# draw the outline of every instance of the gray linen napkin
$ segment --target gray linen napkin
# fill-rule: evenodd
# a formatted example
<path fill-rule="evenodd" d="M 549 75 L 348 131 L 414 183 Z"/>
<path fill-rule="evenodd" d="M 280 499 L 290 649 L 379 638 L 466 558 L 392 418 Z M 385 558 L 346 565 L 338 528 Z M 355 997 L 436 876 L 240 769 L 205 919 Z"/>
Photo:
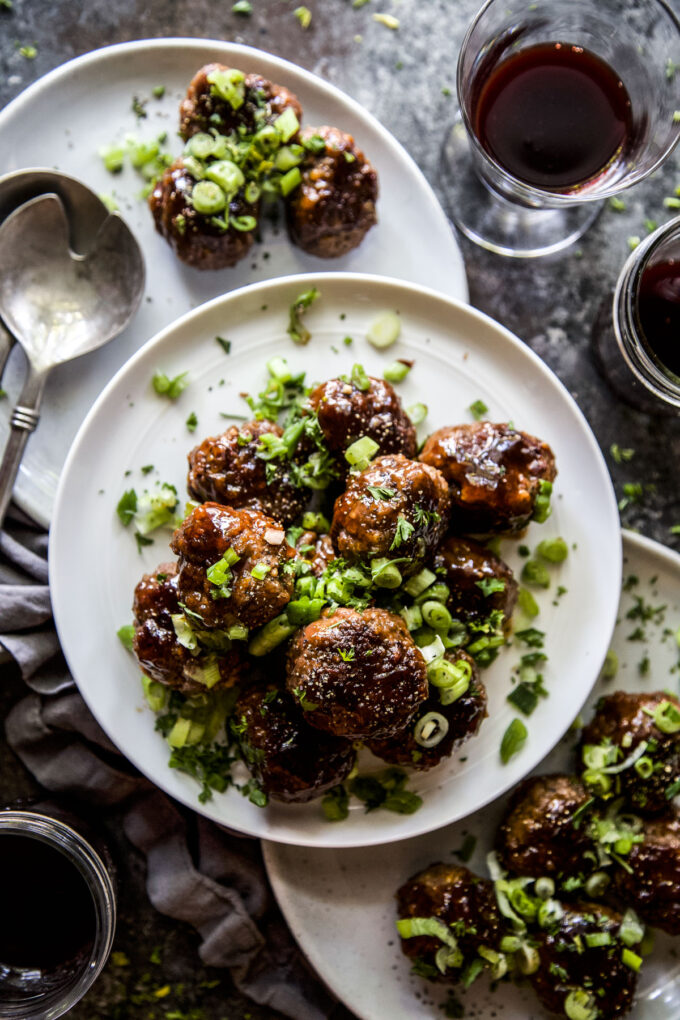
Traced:
<path fill-rule="evenodd" d="M 4 532 L 0 533 L 0 644 L 18 664 L 22 677 L 33 691 L 12 708 L 4 724 L 9 745 L 45 789 L 77 797 L 93 805 L 124 805 L 126 837 L 147 857 L 147 892 L 152 905 L 163 914 L 191 924 L 201 935 L 199 954 L 205 965 L 228 968 L 239 991 L 295 1020 L 322 1020 L 339 1015 L 338 1006 L 307 968 L 282 919 L 271 908 L 271 897 L 262 865 L 244 850 L 244 838 L 199 818 L 196 862 L 188 849 L 186 817 L 171 800 L 127 764 L 92 717 L 68 673 L 53 625 L 47 579 L 47 537 L 13 507 Z"/>

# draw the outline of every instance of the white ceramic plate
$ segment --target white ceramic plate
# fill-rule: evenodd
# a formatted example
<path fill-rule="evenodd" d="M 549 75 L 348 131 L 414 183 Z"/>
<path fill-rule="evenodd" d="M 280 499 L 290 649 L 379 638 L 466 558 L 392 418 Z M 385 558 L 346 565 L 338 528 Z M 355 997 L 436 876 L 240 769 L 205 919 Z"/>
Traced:
<path fill-rule="evenodd" d="M 25 167 L 53 166 L 78 178 L 99 193 L 115 194 L 123 215 L 142 246 L 147 266 L 147 296 L 128 330 L 106 348 L 54 371 L 45 398 L 42 424 L 29 441 L 15 489 L 15 500 L 44 526 L 49 523 L 59 475 L 69 447 L 90 406 L 114 373 L 149 337 L 200 303 L 252 282 L 298 273 L 337 270 L 378 273 L 434 287 L 460 300 L 468 300 L 463 261 L 451 228 L 426 180 L 408 154 L 373 116 L 342 92 L 296 65 L 252 48 L 214 40 L 162 39 L 119 44 L 79 57 L 38 80 L 0 113 L 0 174 Z M 97 150 L 132 133 L 146 141 L 167 130 L 173 152 L 180 153 L 182 142 L 176 137 L 179 103 L 195 70 L 212 59 L 261 74 L 290 88 L 301 100 L 307 125 L 334 124 L 353 134 L 377 169 L 379 176 L 378 224 L 354 253 L 330 262 L 307 256 L 289 243 L 285 229 L 276 235 L 265 226 L 263 242 L 238 267 L 217 272 L 202 272 L 182 265 L 154 228 L 146 203 L 138 198 L 143 182 L 130 168 L 114 177 L 105 170 Z M 10 410 L 20 391 L 24 357 L 16 350 L 2 384 L 11 396 L 0 406 L 0 442 L 4 442 Z M 131 108 L 132 96 L 148 99 L 146 119 L 138 120 Z M 150 97 L 152 89 L 161 84 L 167 89 L 161 101 Z"/>
<path fill-rule="evenodd" d="M 54 612 L 62 646 L 83 695 L 107 733 L 141 770 L 174 796 L 221 823 L 260 836 L 292 843 L 331 846 L 379 844 L 429 830 L 470 813 L 520 779 L 557 742 L 591 688 L 607 649 L 618 598 L 621 557 L 617 509 L 606 468 L 591 431 L 571 397 L 545 365 L 514 336 L 482 314 L 430 291 L 377 277 L 329 274 L 258 284 L 205 305 L 152 339 L 114 378 L 88 416 L 70 452 L 59 489 L 51 536 L 50 577 Z M 497 756 L 501 738 L 513 714 L 505 701 L 511 668 L 520 656 L 508 649 L 487 673 L 490 713 L 478 738 L 464 749 L 463 758 L 413 778 L 413 787 L 425 797 L 423 807 L 411 817 L 355 809 L 342 825 L 325 823 L 318 803 L 256 808 L 232 790 L 200 809 L 193 780 L 167 767 L 167 748 L 143 705 L 137 668 L 115 637 L 116 628 L 129 621 L 133 587 L 144 570 L 152 569 L 167 556 L 167 532 L 139 556 L 132 537 L 117 521 L 114 508 L 124 489 L 145 485 L 139 467 L 152 463 L 157 470 L 147 478 L 172 482 L 184 492 L 187 451 L 201 438 L 225 429 L 219 412 L 247 411 L 239 393 L 263 389 L 266 359 L 286 355 L 293 370 L 304 367 L 311 382 L 349 371 L 356 360 L 376 375 L 397 356 L 415 359 L 415 368 L 399 389 L 406 407 L 424 399 L 431 409 L 420 434 L 448 423 L 472 420 L 467 406 L 481 397 L 494 420 L 509 420 L 548 441 L 555 449 L 560 472 L 549 526 L 531 525 L 527 541 L 562 533 L 578 546 L 558 574 L 568 592 L 555 607 L 547 598 L 540 617 L 552 666 L 547 679 L 552 695 L 537 708 L 526 749 L 505 767 Z M 301 290 L 317 285 L 323 294 L 306 316 L 314 339 L 306 348 L 296 347 L 285 335 L 288 307 Z M 399 309 L 403 324 L 402 339 L 386 352 L 376 352 L 364 338 L 370 322 L 383 309 Z M 157 368 L 173 375 L 188 369 L 191 384 L 175 404 L 154 394 L 149 381 Z M 192 410 L 200 423 L 193 438 L 183 424 Z M 232 340 L 228 357 L 214 339 L 217 333 Z M 346 334 L 354 338 L 351 348 L 341 343 Z M 518 566 L 516 551 L 508 559 Z"/>
<path fill-rule="evenodd" d="M 407 879 L 436 860 L 456 860 L 452 853 L 470 832 L 478 839 L 469 867 L 486 876 L 485 855 L 492 848 L 494 833 L 506 803 L 504 798 L 459 823 L 421 837 L 394 844 L 376 852 L 295 849 L 268 842 L 264 848 L 266 866 L 278 900 L 292 930 L 314 967 L 337 996 L 363 1020 L 441 1020 L 440 1006 L 448 992 L 410 974 L 410 962 L 402 955 L 395 929 L 395 891 Z M 596 683 L 583 714 L 587 716 L 599 695 L 616 690 L 657 690 L 669 685 L 669 669 L 677 663 L 678 652 L 674 634 L 680 625 L 680 556 L 655 542 L 627 533 L 624 542 L 624 576 L 637 575 L 640 583 L 622 598 L 612 645 L 621 660 L 616 680 Z M 668 1020 L 680 1016 L 680 965 L 670 937 L 659 935 L 654 955 L 645 962 L 640 981 L 638 1001 L 630 1020 Z M 459 993 L 467 1016 L 485 1020 L 548 1020 L 531 991 L 503 983 L 494 994 L 481 979 L 465 994 Z M 648 641 L 644 644 L 626 640 L 637 625 L 624 617 L 636 593 L 655 606 L 666 604 L 665 619 L 646 626 Z M 540 773 L 568 770 L 573 766 L 573 736 L 568 734 L 536 771 Z M 650 661 L 649 672 L 642 678 L 637 666 L 647 652 Z M 674 632 L 663 638 L 664 627 Z"/>

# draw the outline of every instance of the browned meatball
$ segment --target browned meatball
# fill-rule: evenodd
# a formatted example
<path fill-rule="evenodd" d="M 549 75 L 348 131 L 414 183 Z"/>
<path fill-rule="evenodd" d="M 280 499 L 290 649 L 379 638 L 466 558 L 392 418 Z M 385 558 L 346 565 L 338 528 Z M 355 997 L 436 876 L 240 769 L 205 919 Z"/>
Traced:
<path fill-rule="evenodd" d="M 497 951 L 504 933 L 502 920 L 497 906 L 493 883 L 479 878 L 466 868 L 442 863 L 435 863 L 406 882 L 396 893 L 399 918 L 440 918 L 454 935 L 463 957 L 458 966 L 439 978 L 453 984 L 459 977 L 463 967 L 477 957 L 477 950 L 482 947 Z M 402 938 L 401 947 L 406 957 L 431 967 L 433 976 L 440 974 L 435 964 L 435 956 L 445 943 L 433 936 Z"/>
<path fill-rule="evenodd" d="M 288 652 L 287 687 L 304 711 L 307 721 L 317 728 L 352 739 L 387 737 L 404 728 L 419 706 L 427 697 L 428 686 L 425 662 L 401 618 L 384 610 L 371 608 L 362 612 L 340 607 L 301 629 L 293 638 Z"/>
<path fill-rule="evenodd" d="M 542 1005 L 550 1012 L 564 1016 L 566 999 L 579 988 L 591 996 L 592 1017 L 609 1020 L 625 1015 L 631 1008 L 636 985 L 637 973 L 621 961 L 623 946 L 617 937 L 621 919 L 619 915 L 603 906 L 587 903 L 581 903 L 568 908 L 559 922 L 548 929 L 536 931 L 537 947 L 540 958 L 540 967 L 529 979 Z M 603 946 L 585 948 L 588 936 L 609 933 L 612 942 Z"/>
<path fill-rule="evenodd" d="M 189 696 L 207 692 L 206 684 L 200 680 L 211 663 L 216 663 L 219 670 L 219 679 L 210 689 L 217 689 L 232 686 L 239 680 L 244 664 L 243 654 L 238 644 L 230 645 L 228 638 L 221 641 L 221 649 L 218 656 L 198 647 L 191 651 L 178 640 L 172 617 L 182 617 L 177 590 L 177 565 L 173 562 L 161 564 L 154 573 L 145 575 L 135 588 L 133 609 L 135 624 L 133 651 L 143 673 L 150 678 Z"/>
<path fill-rule="evenodd" d="M 367 232 L 377 221 L 375 205 L 378 194 L 377 173 L 363 153 L 355 144 L 353 137 L 333 127 L 323 126 L 318 128 L 305 128 L 300 133 L 301 139 L 309 145 L 310 138 L 320 138 L 324 143 L 319 152 L 308 152 L 301 166 L 302 178 L 301 185 L 292 192 L 286 202 L 287 225 L 291 241 L 309 254 L 323 258 L 332 258 L 344 255 L 359 245 Z"/>
<path fill-rule="evenodd" d="M 680 935 L 680 813 L 676 808 L 669 813 L 644 822 L 644 842 L 634 845 L 625 858 L 626 863 L 632 870 L 632 874 L 622 868 L 615 868 L 612 874 L 612 891 L 622 905 L 633 908 L 646 923 L 674 935 Z"/>
<path fill-rule="evenodd" d="M 301 513 L 307 501 L 307 491 L 294 485 L 286 460 L 264 461 L 258 454 L 261 435 L 273 434 L 279 438 L 283 432 L 279 424 L 266 420 L 258 420 L 230 426 L 221 436 L 207 438 L 188 454 L 189 469 L 187 488 L 193 499 L 261 511 L 285 525 L 291 524 Z"/>
<path fill-rule="evenodd" d="M 310 727 L 288 693 L 270 685 L 251 689 L 238 700 L 234 715 L 235 723 L 234 728 L 244 760 L 263 791 L 274 799 L 286 802 L 305 802 L 322 794 L 345 779 L 353 767 L 354 751 L 351 741 L 320 732 Z"/>
<path fill-rule="evenodd" d="M 484 546 L 467 538 L 448 536 L 438 548 L 433 561 L 433 567 L 440 579 L 446 583 L 450 590 L 447 606 L 455 618 L 465 621 L 479 620 L 489 616 L 492 611 L 498 611 L 502 613 L 505 624 L 509 623 L 516 603 L 518 588 L 511 569 L 503 560 Z M 492 582 L 503 584 L 502 590 L 488 590 L 495 587 Z"/>
<path fill-rule="evenodd" d="M 214 217 L 198 213 L 192 206 L 191 197 L 196 182 L 186 169 L 182 160 L 176 160 L 158 179 L 149 197 L 149 203 L 157 230 L 167 241 L 182 261 L 198 269 L 217 270 L 233 266 L 247 254 L 254 241 L 254 230 L 239 230 L 230 225 L 225 229 L 224 223 L 227 219 L 248 216 L 257 218 L 259 206 L 248 203 L 240 192 L 230 203 L 228 209 Z"/>
<path fill-rule="evenodd" d="M 419 460 L 440 470 L 450 487 L 452 500 L 451 531 L 456 534 L 514 534 L 526 527 L 532 518 L 542 482 L 552 482 L 556 475 L 555 458 L 549 446 L 531 435 L 515 430 L 509 424 L 477 423 L 443 427 L 427 438 Z"/>
<path fill-rule="evenodd" d="M 611 777 L 616 787 L 636 810 L 651 814 L 667 810 L 669 802 L 665 792 L 680 778 L 680 732 L 668 734 L 661 731 L 654 723 L 653 712 L 665 701 L 680 711 L 680 701 L 663 691 L 650 693 L 636 693 L 616 692 L 599 700 L 595 716 L 581 733 L 581 754 L 587 745 L 612 744 L 619 748 L 615 764 L 621 764 L 643 741 L 647 742 L 645 756 L 654 765 L 651 774 L 644 778 L 636 768 L 630 767 Z"/>
<path fill-rule="evenodd" d="M 220 96 L 208 79 L 214 72 L 238 75 L 242 73 L 218 63 L 211 63 L 200 69 L 194 76 L 188 88 L 187 95 L 180 105 L 180 134 L 186 141 L 197 132 L 208 132 L 214 128 L 221 134 L 229 134 L 241 127 L 250 133 L 273 121 L 287 108 L 292 108 L 298 120 L 302 119 L 302 109 L 295 95 L 287 89 L 253 73 L 245 74 L 237 84 L 243 93 L 242 103 L 236 107 Z"/>
<path fill-rule="evenodd" d="M 378 457 L 363 472 L 350 476 L 346 492 L 336 500 L 331 527 L 331 537 L 338 555 L 352 562 L 367 561 L 385 557 L 399 560 L 399 570 L 406 576 L 417 571 L 424 560 L 432 554 L 446 531 L 449 515 L 449 498 L 446 482 L 438 470 L 398 454 Z"/>
<path fill-rule="evenodd" d="M 594 849 L 588 833 L 588 818 L 582 818 L 580 824 L 574 825 L 574 815 L 588 803 L 590 795 L 577 777 L 555 774 L 527 779 L 514 791 L 504 818 L 497 831 L 496 846 L 500 860 L 511 874 L 534 877 L 563 875 L 572 876 L 593 870 L 592 865 L 584 862 L 583 854 Z"/>
<path fill-rule="evenodd" d="M 280 613 L 292 596 L 294 584 L 293 573 L 286 566 L 294 557 L 280 525 L 271 518 L 258 511 L 225 507 L 214 503 L 205 503 L 192 511 L 173 535 L 171 547 L 179 557 L 178 591 L 180 599 L 191 613 L 197 614 L 208 628 L 227 628 L 240 623 L 251 629 L 263 625 Z M 236 561 L 228 563 L 235 555 Z"/>
<path fill-rule="evenodd" d="M 445 658 L 453 664 L 466 663 L 470 676 L 470 685 L 462 695 L 449 704 L 442 704 L 440 689 L 431 686 L 429 696 L 403 731 L 387 739 L 366 741 L 368 748 L 377 756 L 391 764 L 409 766 L 420 771 L 429 770 L 451 755 L 465 741 L 478 733 L 483 720 L 487 715 L 487 695 L 474 660 L 462 650 L 453 650 L 446 653 Z M 448 729 L 440 741 L 432 747 L 425 747 L 416 737 L 416 731 L 420 721 L 429 713 L 435 713 L 445 719 Z"/>
<path fill-rule="evenodd" d="M 310 407 L 316 412 L 322 433 L 330 450 L 337 454 L 345 469 L 347 465 L 342 455 L 353 442 L 364 436 L 371 438 L 379 445 L 379 454 L 400 453 L 410 458 L 415 458 L 417 447 L 416 431 L 402 407 L 399 397 L 388 382 L 368 376 L 368 388 L 362 389 L 350 380 L 332 379 L 317 386 L 309 396 Z"/>

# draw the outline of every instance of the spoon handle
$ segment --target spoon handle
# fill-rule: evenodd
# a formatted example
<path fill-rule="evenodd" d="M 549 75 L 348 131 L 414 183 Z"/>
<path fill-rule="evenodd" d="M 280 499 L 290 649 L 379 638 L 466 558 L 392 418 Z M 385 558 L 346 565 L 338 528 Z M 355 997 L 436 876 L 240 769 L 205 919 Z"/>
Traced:
<path fill-rule="evenodd" d="M 28 438 L 38 423 L 40 406 L 47 374 L 42 371 L 36 371 L 29 362 L 29 370 L 19 400 L 12 413 L 10 421 L 10 431 L 0 466 L 0 526 L 3 522 L 10 501 L 14 484 Z"/>
<path fill-rule="evenodd" d="M 0 379 L 2 378 L 8 358 L 14 343 L 14 338 L 0 318 Z"/>

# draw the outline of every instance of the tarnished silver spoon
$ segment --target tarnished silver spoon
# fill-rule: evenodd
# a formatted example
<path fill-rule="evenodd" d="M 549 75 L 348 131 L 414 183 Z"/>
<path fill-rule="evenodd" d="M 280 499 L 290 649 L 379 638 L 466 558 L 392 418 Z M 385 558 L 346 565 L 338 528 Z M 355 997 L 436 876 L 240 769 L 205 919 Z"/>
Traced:
<path fill-rule="evenodd" d="M 100 227 L 87 255 L 76 255 L 69 246 L 70 228 L 64 205 L 57 195 L 49 194 L 35 198 L 16 209 L 0 226 L 0 315 L 25 352 L 28 362 L 28 372 L 20 398 L 11 416 L 9 436 L 0 469 L 0 524 L 4 518 L 28 436 L 37 426 L 44 385 L 52 368 L 102 346 L 123 330 L 138 307 L 144 288 L 144 264 L 139 245 L 123 220 L 116 214 L 109 215 Z"/>

